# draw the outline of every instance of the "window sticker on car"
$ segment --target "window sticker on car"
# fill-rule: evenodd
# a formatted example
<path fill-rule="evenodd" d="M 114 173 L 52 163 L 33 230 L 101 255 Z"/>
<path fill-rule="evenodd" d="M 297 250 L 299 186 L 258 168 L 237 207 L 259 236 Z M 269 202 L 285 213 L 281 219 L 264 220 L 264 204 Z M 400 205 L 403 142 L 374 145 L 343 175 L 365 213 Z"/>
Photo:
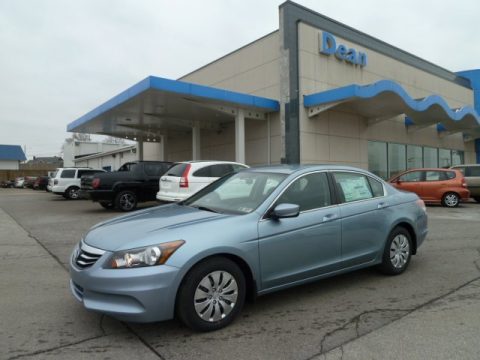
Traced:
<path fill-rule="evenodd" d="M 348 202 L 370 198 L 373 197 L 369 186 L 364 177 L 355 178 L 351 177 L 349 178 L 344 178 L 339 180 L 339 183 L 342 188 L 345 197 L 345 201 Z"/>

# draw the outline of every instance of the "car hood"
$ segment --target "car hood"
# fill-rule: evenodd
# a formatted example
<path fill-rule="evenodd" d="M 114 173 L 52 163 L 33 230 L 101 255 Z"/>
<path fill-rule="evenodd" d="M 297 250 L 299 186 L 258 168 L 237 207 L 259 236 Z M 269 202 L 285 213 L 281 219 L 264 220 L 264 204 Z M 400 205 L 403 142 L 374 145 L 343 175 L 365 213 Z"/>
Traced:
<path fill-rule="evenodd" d="M 89 245 L 98 248 L 109 251 L 124 250 L 142 246 L 146 246 L 163 241 L 158 239 L 174 240 L 169 236 L 162 236 L 169 232 L 173 234 L 182 228 L 207 222 L 217 221 L 221 219 L 231 217 L 231 215 L 220 214 L 176 204 L 171 204 L 148 209 L 109 220 L 98 224 L 91 228 L 84 238 L 84 242 Z"/>

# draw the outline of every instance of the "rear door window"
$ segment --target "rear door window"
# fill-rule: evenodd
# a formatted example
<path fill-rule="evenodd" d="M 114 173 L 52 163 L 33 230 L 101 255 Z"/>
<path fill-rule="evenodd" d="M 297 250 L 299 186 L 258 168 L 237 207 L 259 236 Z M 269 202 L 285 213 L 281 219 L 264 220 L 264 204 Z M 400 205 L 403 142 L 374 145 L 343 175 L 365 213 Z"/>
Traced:
<path fill-rule="evenodd" d="M 161 165 L 163 164 L 146 164 L 145 163 L 144 168 L 146 175 L 151 176 L 157 177 L 161 176 L 164 172 L 164 167 Z"/>
<path fill-rule="evenodd" d="M 60 178 L 74 178 L 75 176 L 76 170 L 63 170 L 60 176 Z"/>
<path fill-rule="evenodd" d="M 334 173 L 334 179 L 339 189 L 340 193 L 340 198 L 345 202 L 350 202 L 368 199 L 373 198 L 373 194 L 368 181 L 367 177 L 361 174 L 351 173 Z"/>
<path fill-rule="evenodd" d="M 216 164 L 218 165 L 213 165 L 211 168 L 211 176 L 214 177 L 221 177 L 228 174 L 233 172 L 233 169 L 231 165 L 229 164 Z"/>
<path fill-rule="evenodd" d="M 403 182 L 417 182 L 422 181 L 423 176 L 423 172 L 421 171 L 414 171 L 401 175 L 403 176 L 400 176 L 399 180 Z"/>
<path fill-rule="evenodd" d="M 196 171 L 192 174 L 192 176 L 197 177 L 212 177 L 212 166 L 208 166 L 201 168 Z"/>
<path fill-rule="evenodd" d="M 446 176 L 444 174 L 444 172 L 436 171 L 426 171 L 425 180 L 428 181 L 438 181 L 445 180 L 446 178 Z"/>

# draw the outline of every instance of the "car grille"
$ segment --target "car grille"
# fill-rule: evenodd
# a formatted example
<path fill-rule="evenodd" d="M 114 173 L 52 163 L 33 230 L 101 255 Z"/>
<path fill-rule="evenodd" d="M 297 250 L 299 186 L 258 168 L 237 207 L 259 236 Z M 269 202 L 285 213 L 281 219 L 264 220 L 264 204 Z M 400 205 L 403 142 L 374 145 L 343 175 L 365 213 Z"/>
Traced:
<path fill-rule="evenodd" d="M 88 268 L 95 264 L 96 262 L 106 251 L 99 249 L 86 245 L 82 240 L 77 256 L 76 254 L 75 263 L 79 268 L 83 269 Z"/>

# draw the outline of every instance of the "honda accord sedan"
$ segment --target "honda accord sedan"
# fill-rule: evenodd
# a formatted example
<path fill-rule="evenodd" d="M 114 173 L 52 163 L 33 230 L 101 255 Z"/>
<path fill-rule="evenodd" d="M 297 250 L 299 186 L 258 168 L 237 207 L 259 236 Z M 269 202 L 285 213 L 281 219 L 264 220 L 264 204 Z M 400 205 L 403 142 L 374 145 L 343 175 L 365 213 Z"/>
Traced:
<path fill-rule="evenodd" d="M 151 208 L 103 222 L 90 229 L 73 251 L 70 264 L 72 294 L 88 309 L 107 314 L 124 321 L 151 322 L 170 319 L 176 316 L 188 326 L 199 331 L 216 330 L 229 324 L 241 311 L 246 299 L 331 276 L 375 265 L 386 274 L 397 275 L 405 271 L 427 234 L 427 216 L 424 203 L 416 194 L 400 191 L 369 172 L 351 167 L 350 166 L 280 166 L 248 169 L 223 177 L 182 202 Z"/>

